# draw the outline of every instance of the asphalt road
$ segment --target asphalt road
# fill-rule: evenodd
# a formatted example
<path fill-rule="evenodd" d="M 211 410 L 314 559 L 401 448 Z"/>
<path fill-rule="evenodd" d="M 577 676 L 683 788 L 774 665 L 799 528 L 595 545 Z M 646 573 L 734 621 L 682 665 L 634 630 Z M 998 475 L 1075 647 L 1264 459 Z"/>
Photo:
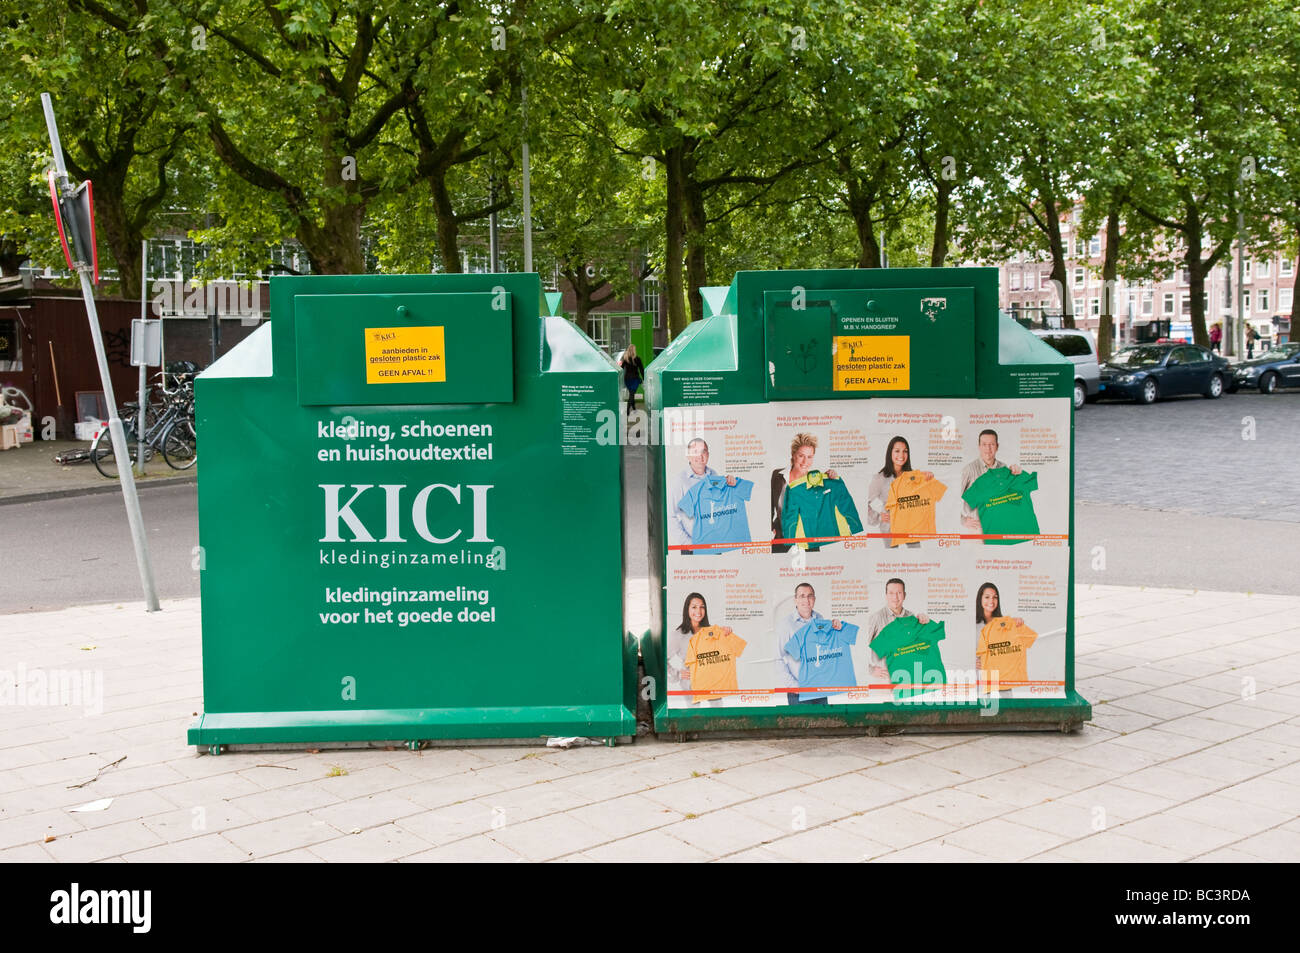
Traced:
<path fill-rule="evenodd" d="M 1115 404 L 1088 405 L 1076 419 L 1076 582 L 1294 594 L 1300 584 L 1300 391 L 1266 397 L 1238 393 L 1213 402 L 1197 397 L 1172 400 L 1149 407 Z M 124 511 L 117 495 L 98 495 L 0 507 L 0 563 L 5 569 L 0 595 L 0 613 L 111 601 L 140 602 L 142 597 Z M 198 596 L 200 574 L 192 567 L 198 542 L 195 486 L 149 488 L 140 494 L 161 598 Z M 645 525 L 645 450 L 629 447 L 626 459 L 626 524 L 630 533 Z M 628 574 L 643 577 L 648 563 L 634 540 L 629 542 Z"/>

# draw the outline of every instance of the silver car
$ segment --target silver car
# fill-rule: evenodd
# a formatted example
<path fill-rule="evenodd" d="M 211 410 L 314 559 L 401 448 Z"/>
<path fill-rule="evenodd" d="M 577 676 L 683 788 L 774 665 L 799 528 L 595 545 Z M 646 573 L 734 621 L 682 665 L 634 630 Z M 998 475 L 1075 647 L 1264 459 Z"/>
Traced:
<path fill-rule="evenodd" d="M 1101 389 L 1099 365 L 1095 343 L 1090 332 L 1082 329 L 1063 329 L 1036 330 L 1032 331 L 1075 365 L 1075 376 L 1073 401 L 1075 410 L 1082 409 L 1086 400 L 1096 397 Z"/>

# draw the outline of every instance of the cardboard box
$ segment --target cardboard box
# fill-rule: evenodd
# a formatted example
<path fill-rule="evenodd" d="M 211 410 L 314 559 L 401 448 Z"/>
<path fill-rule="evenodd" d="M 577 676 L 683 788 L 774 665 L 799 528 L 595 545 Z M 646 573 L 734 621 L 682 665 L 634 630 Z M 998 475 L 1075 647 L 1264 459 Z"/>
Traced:
<path fill-rule="evenodd" d="M 96 439 L 100 433 L 107 425 L 107 421 L 91 420 L 77 422 L 74 426 L 74 435 L 76 440 L 92 441 Z"/>
<path fill-rule="evenodd" d="M 30 413 L 25 413 L 17 424 L 20 443 L 30 443 L 34 441 L 34 435 Z"/>
<path fill-rule="evenodd" d="M 18 426 L 14 424 L 0 426 L 0 450 L 16 448 L 19 446 L 18 431 Z"/>

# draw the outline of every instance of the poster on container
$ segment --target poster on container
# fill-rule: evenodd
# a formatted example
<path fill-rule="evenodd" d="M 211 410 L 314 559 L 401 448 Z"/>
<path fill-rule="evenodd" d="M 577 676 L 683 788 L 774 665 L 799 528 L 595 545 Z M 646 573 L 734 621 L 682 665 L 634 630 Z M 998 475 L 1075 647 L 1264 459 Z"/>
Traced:
<path fill-rule="evenodd" d="M 1069 557 L 1070 406 L 1068 400 L 880 399 L 689 407 L 665 417 L 666 611 L 669 708 L 931 703 L 986 704 L 991 698 L 1064 697 Z"/>

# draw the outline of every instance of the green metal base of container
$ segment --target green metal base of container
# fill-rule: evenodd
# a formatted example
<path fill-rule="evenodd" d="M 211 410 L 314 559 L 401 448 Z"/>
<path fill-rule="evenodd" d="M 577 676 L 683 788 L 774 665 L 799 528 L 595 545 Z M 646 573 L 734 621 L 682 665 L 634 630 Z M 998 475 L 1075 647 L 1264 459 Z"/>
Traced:
<path fill-rule="evenodd" d="M 608 739 L 636 736 L 636 718 L 621 704 L 582 707 L 476 708 L 331 711 L 204 713 L 188 731 L 187 743 L 206 748 L 238 744 L 364 742 L 380 737 L 398 739 L 405 743 L 439 739 L 512 739 L 541 741 L 548 737 L 575 736 Z"/>
<path fill-rule="evenodd" d="M 799 706 L 795 708 L 709 708 L 669 709 L 661 700 L 654 710 L 654 731 L 659 737 L 678 740 L 721 739 L 733 736 L 752 738 L 757 736 L 864 735 L 958 731 L 1010 731 L 1023 730 L 1071 732 L 1092 718 L 1092 706 L 1076 692 L 1070 692 L 1065 699 L 1001 699 L 996 712 L 979 705 L 924 704 Z"/>

